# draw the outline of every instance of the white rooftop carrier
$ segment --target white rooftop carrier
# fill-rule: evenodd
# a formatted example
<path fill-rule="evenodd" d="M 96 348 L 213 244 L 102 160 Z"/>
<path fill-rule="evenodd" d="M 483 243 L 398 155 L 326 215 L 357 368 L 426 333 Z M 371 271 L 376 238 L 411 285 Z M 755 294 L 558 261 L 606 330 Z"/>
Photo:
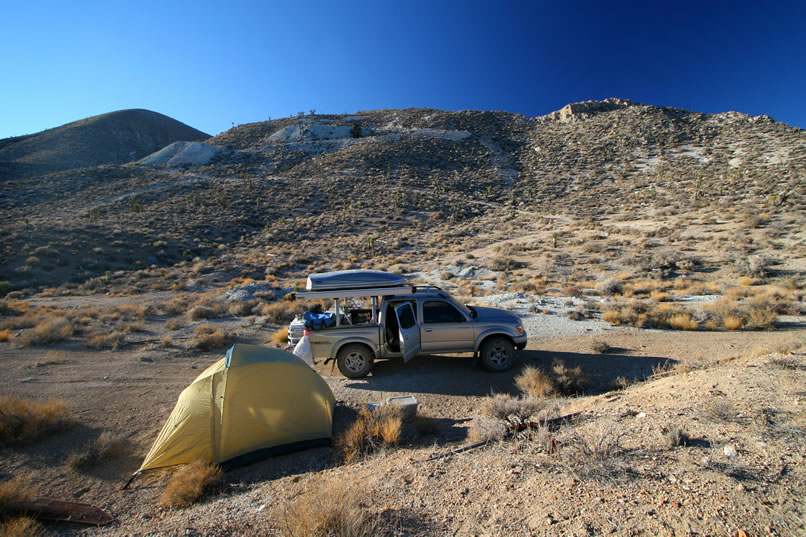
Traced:
<path fill-rule="evenodd" d="M 377 322 L 379 297 L 385 296 L 414 294 L 416 288 L 410 285 L 406 286 L 402 276 L 375 270 L 352 269 L 347 270 L 313 274 L 309 275 L 306 285 L 306 291 L 295 293 L 295 298 L 308 300 L 317 299 L 332 299 L 335 303 L 335 317 L 337 326 L 341 324 L 343 318 L 340 303 L 341 299 L 364 297 L 371 297 L 372 310 L 371 317 L 371 322 Z M 289 344 L 294 345 L 304 333 L 304 324 L 301 318 L 297 318 L 289 325 Z"/>

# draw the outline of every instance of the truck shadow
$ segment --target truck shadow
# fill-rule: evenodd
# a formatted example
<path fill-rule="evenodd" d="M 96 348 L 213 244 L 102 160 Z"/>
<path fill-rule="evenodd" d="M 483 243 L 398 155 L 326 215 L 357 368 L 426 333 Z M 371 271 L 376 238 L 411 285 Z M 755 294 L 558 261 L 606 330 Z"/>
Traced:
<path fill-rule="evenodd" d="M 532 365 L 550 374 L 555 364 L 561 363 L 567 368 L 579 367 L 581 371 L 589 380 L 589 393 L 599 393 L 610 390 L 621 379 L 632 382 L 650 377 L 655 369 L 673 366 L 677 361 L 663 357 L 631 356 L 622 352 L 627 349 L 617 349 L 623 353 L 593 354 L 531 350 L 518 351 L 518 362 L 511 370 L 504 372 L 490 372 L 483 369 L 471 356 L 418 356 L 405 365 L 399 360 L 376 361 L 371 376 L 350 381 L 345 386 L 355 389 L 381 392 L 434 394 L 464 396 L 483 396 L 492 393 L 518 393 L 513 381 L 525 366 Z"/>

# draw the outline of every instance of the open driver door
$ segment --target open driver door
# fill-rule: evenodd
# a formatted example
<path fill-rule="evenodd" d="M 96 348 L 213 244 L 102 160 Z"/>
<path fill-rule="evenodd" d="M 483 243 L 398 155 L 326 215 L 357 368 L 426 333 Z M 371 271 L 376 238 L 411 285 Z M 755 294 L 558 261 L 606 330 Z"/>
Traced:
<path fill-rule="evenodd" d="M 404 362 L 407 362 L 421 352 L 421 340 L 420 331 L 412 307 L 409 303 L 404 303 L 394 308 L 398 323 L 399 329 L 400 347 Z"/>

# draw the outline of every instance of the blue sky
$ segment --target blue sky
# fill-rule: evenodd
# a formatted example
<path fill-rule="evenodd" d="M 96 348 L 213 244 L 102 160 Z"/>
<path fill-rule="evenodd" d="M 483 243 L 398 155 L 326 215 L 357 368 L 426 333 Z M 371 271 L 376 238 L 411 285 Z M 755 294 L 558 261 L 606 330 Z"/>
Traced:
<path fill-rule="evenodd" d="M 710 113 L 734 110 L 754 115 L 768 114 L 777 120 L 806 129 L 806 1 L 711 2 L 519 1 L 290 1 L 105 2 L 9 0 L 0 9 L 0 138 L 31 133 L 101 113 L 128 108 L 145 108 L 167 115 L 213 135 L 238 124 L 282 117 L 313 109 L 321 113 L 351 113 L 358 110 L 419 107 L 447 109 L 504 110 L 534 116 L 551 112 L 570 102 L 613 97 Z"/>

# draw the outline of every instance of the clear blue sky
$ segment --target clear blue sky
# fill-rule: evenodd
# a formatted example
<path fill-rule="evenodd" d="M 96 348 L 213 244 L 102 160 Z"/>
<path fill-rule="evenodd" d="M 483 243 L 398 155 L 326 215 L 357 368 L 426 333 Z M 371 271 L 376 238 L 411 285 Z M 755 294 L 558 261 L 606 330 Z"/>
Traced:
<path fill-rule="evenodd" d="M 504 110 L 534 116 L 551 112 L 570 102 L 613 97 L 710 113 L 734 110 L 754 115 L 765 114 L 794 126 L 806 128 L 806 1 L 716 1 L 475 1 L 471 0 L 275 1 L 66 1 L 8 0 L 0 10 L 0 138 L 31 133 L 93 115 L 128 108 L 143 108 L 160 112 L 214 135 L 237 124 L 287 116 L 314 109 L 321 113 L 351 113 L 358 110 L 419 107 L 447 109 Z"/>

